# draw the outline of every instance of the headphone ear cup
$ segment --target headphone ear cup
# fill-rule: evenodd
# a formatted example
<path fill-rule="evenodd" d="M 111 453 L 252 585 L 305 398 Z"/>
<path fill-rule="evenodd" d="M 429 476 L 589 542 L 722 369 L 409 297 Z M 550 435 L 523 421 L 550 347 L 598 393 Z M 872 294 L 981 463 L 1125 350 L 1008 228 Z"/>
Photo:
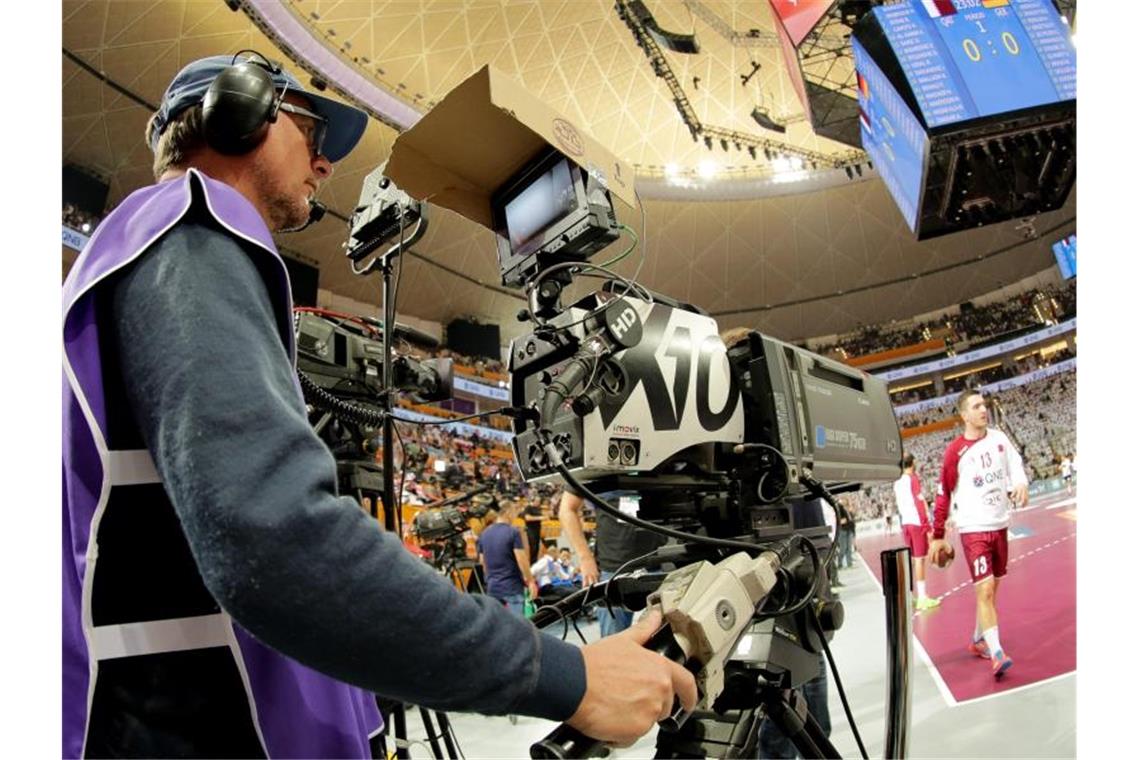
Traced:
<path fill-rule="evenodd" d="M 265 137 L 269 124 L 276 120 L 279 103 L 270 73 L 264 66 L 254 62 L 245 62 L 223 70 L 212 82 L 202 101 L 204 134 L 208 145 L 222 154 L 241 155 L 253 150 Z"/>

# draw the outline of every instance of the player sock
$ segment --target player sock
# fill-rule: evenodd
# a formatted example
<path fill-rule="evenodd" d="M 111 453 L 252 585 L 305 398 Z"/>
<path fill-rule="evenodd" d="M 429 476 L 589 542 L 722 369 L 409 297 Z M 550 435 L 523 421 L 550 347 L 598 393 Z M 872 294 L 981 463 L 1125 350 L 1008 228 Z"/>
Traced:
<path fill-rule="evenodd" d="M 995 656 L 1002 652 L 1002 648 L 998 634 L 998 627 L 994 626 L 984 631 L 983 636 L 988 646 L 992 656 Z"/>
<path fill-rule="evenodd" d="M 916 584 L 919 599 L 923 599 L 927 597 L 926 590 L 926 586 L 925 581 L 917 581 Z"/>

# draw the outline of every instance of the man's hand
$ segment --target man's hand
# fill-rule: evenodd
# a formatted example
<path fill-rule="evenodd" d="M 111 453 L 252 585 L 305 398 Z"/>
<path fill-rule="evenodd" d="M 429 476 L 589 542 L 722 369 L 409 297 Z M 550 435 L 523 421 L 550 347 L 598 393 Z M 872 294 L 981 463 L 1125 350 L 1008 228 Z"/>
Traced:
<path fill-rule="evenodd" d="M 598 581 L 600 576 L 598 566 L 595 558 L 591 554 L 587 554 L 581 557 L 581 569 L 583 587 L 587 587 L 592 585 Z"/>
<path fill-rule="evenodd" d="M 526 582 L 527 587 L 530 593 L 531 600 L 534 600 L 538 598 L 539 594 L 538 587 L 536 582 L 534 578 L 529 578 Z"/>
<path fill-rule="evenodd" d="M 655 610 L 625 631 L 581 648 L 586 670 L 586 692 L 577 710 L 567 723 L 590 737 L 619 746 L 629 746 L 651 729 L 655 723 L 671 714 L 675 693 L 686 710 L 693 710 L 699 697 L 693 675 L 679 665 L 643 647 L 662 624 L 661 612 Z"/>
<path fill-rule="evenodd" d="M 933 539 L 930 543 L 927 557 L 929 562 L 940 569 L 948 566 L 953 561 L 955 554 L 953 547 L 946 539 Z"/>
<path fill-rule="evenodd" d="M 1011 495 L 1011 497 L 1016 507 L 1024 507 L 1028 501 L 1028 489 L 1027 485 L 1021 484 L 1014 486 Z"/>

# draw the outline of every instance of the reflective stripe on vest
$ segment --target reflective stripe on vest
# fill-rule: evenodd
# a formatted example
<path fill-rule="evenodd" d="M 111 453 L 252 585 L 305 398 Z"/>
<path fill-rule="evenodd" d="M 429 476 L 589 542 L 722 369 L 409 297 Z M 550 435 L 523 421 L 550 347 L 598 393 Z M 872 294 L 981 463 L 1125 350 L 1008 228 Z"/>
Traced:
<path fill-rule="evenodd" d="M 93 632 L 91 656 L 100 661 L 123 657 L 164 653 L 206 648 L 229 646 L 233 636 L 230 616 L 224 613 L 196 617 L 102 626 L 93 627 Z"/>

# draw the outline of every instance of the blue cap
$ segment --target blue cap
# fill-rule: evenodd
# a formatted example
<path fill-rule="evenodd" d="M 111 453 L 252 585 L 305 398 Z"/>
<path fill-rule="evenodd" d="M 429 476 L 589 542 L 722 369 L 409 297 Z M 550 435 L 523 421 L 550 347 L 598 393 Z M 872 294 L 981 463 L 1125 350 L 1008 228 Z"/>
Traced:
<path fill-rule="evenodd" d="M 313 111 L 326 119 L 328 123 L 321 153 L 332 163 L 345 157 L 356 145 L 362 136 L 367 125 L 367 114 L 358 109 L 306 90 L 297 79 L 278 66 L 277 73 L 270 74 L 276 88 L 298 93 L 309 100 Z M 150 145 L 152 152 L 157 149 L 158 139 L 172 119 L 187 108 L 201 103 L 214 78 L 227 68 L 242 60 L 235 61 L 233 56 L 222 55 L 201 59 L 189 64 L 178 73 L 163 95 Z"/>

